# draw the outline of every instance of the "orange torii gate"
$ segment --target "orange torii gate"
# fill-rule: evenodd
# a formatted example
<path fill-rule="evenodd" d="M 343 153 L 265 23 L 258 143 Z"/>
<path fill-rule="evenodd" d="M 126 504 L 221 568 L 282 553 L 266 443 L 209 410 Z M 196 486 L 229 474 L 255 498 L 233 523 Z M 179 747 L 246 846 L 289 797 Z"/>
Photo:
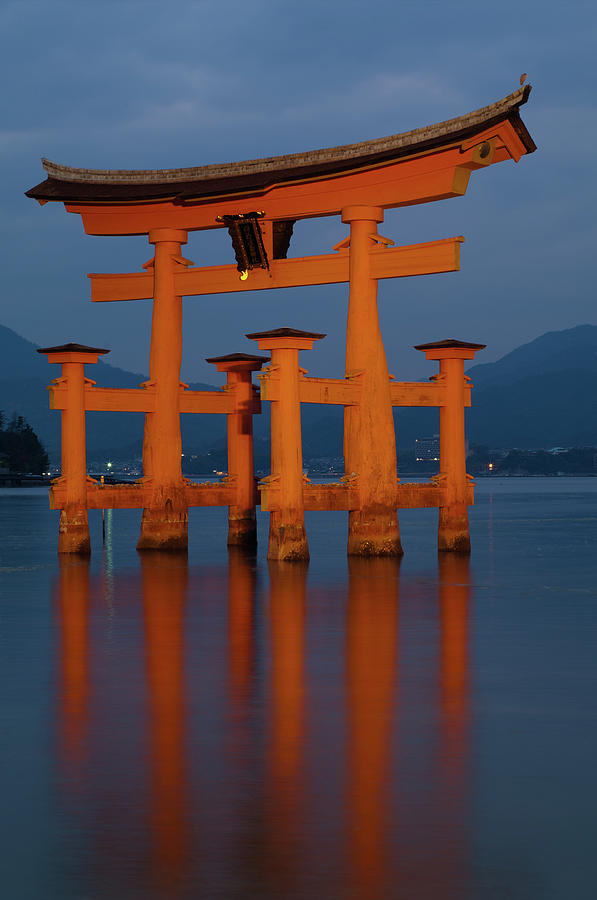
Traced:
<path fill-rule="evenodd" d="M 472 171 L 535 151 L 535 145 L 519 115 L 519 107 L 527 101 L 531 86 L 525 86 L 494 104 L 447 122 L 373 141 L 300 154 L 189 169 L 124 171 L 77 169 L 42 161 L 49 178 L 26 193 L 40 202 L 60 201 L 68 211 L 81 215 L 86 233 L 98 235 L 146 235 L 156 251 L 142 272 L 120 275 L 91 275 L 91 295 L 94 302 L 154 298 L 149 381 L 142 389 L 145 414 L 143 513 L 139 549 L 186 547 L 189 486 L 185 485 L 180 466 L 180 413 L 185 392 L 180 383 L 182 335 L 182 296 L 344 282 L 349 283 L 345 386 L 358 382 L 358 399 L 345 404 L 344 452 L 346 472 L 358 479 L 358 505 L 331 507 L 350 509 L 348 552 L 353 555 L 396 555 L 402 553 L 397 520 L 396 461 L 392 392 L 377 311 L 377 280 L 458 270 L 461 237 L 397 248 L 377 231 L 386 209 L 464 195 Z M 472 491 L 456 484 L 445 467 L 457 472 L 460 485 L 464 459 L 455 467 L 445 462 L 464 449 L 463 438 L 454 439 L 446 404 L 434 402 L 442 411 L 444 437 L 439 482 L 449 501 L 430 504 L 453 511 L 440 516 L 440 549 L 465 551 L 469 545 L 466 504 L 472 502 Z M 293 224 L 299 219 L 339 214 L 351 230 L 329 255 L 287 259 Z M 76 503 L 68 501 L 70 474 L 65 485 L 52 488 L 54 506 L 63 509 L 60 550 L 85 550 L 86 509 L 99 499 L 94 486 L 78 487 Z M 238 265 L 196 267 L 180 253 L 190 231 L 228 227 Z M 439 344 L 421 345 L 429 358 L 440 359 L 445 396 L 465 395 L 461 362 L 482 345 Z M 284 545 L 285 523 L 278 539 L 270 532 L 271 558 L 305 557 L 306 541 L 296 532 L 300 546 Z M 49 349 L 49 359 L 69 366 L 67 346 Z M 290 360 L 287 351 L 300 349 L 300 339 L 289 347 L 271 344 L 272 352 Z M 290 438 L 283 437 L 276 460 L 289 457 Z M 222 502 L 232 507 L 239 504 L 231 494 Z M 124 404 L 86 408 L 130 409 Z M 240 514 L 251 531 L 251 515 Z M 256 336 L 265 350 L 266 335 Z M 71 396 L 66 374 L 65 395 Z M 268 482 L 263 495 L 272 493 Z"/>

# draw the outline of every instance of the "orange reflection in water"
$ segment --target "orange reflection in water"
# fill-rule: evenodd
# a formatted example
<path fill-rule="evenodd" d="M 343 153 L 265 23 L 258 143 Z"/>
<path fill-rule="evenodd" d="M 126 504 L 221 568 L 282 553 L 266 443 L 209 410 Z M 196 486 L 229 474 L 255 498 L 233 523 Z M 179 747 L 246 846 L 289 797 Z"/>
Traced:
<path fill-rule="evenodd" d="M 89 604 L 89 559 L 67 559 L 59 557 L 60 567 L 56 595 L 59 629 L 59 731 L 62 759 L 71 786 L 80 775 L 86 756 L 86 743 L 88 727 L 89 675 L 89 643 L 88 626 Z"/>
<path fill-rule="evenodd" d="M 272 775 L 278 791 L 290 797 L 296 789 L 296 780 L 301 763 L 304 717 L 304 650 L 305 594 L 307 564 L 299 562 L 294 563 L 272 562 L 269 565 L 270 583 L 271 690 L 271 747 Z"/>
<path fill-rule="evenodd" d="M 176 554 L 162 554 L 154 552 L 141 554 L 143 604 L 150 721 L 149 743 L 150 747 L 152 789 L 151 794 L 151 818 L 154 843 L 154 860 L 159 880 L 173 892 L 177 883 L 184 879 L 185 870 L 190 860 L 190 847 L 187 772 L 185 752 L 186 716 L 184 670 L 184 614 L 188 575 L 186 559 Z"/>
<path fill-rule="evenodd" d="M 442 789 L 442 806 L 451 820 L 463 822 L 469 776 L 470 739 L 469 728 L 470 711 L 469 707 L 470 681 L 469 669 L 470 570 L 468 557 L 455 554 L 439 554 L 439 591 L 441 634 L 441 657 L 440 680 L 441 728 L 439 761 Z M 450 858 L 446 860 L 446 867 L 454 873 L 458 865 L 464 872 L 465 837 L 459 843 L 455 844 Z"/>
<path fill-rule="evenodd" d="M 305 602 L 307 563 L 271 561 L 269 565 L 270 588 L 269 603 L 270 650 L 271 665 L 270 678 L 269 742 L 267 779 L 269 787 L 270 825 L 270 846 L 268 868 L 279 891 L 289 890 L 298 874 L 297 870 L 299 851 L 297 836 L 300 830 L 301 816 L 301 788 L 304 746 L 305 689 L 304 656 Z"/>
<path fill-rule="evenodd" d="M 256 876 L 272 897 L 290 895 L 315 872 L 329 889 L 327 896 L 366 898 L 442 896 L 443 888 L 463 885 L 467 873 L 466 798 L 469 775 L 469 656 L 470 582 L 468 557 L 440 555 L 438 588 L 423 600 L 404 585 L 400 597 L 400 562 L 392 560 L 349 559 L 349 586 L 326 595 L 316 588 L 307 595 L 307 564 L 273 562 L 269 564 L 269 687 L 262 717 L 258 685 L 254 680 L 260 649 L 255 634 L 255 560 L 231 552 L 229 568 L 212 577 L 208 593 L 219 603 L 228 599 L 228 634 L 225 679 L 234 728 L 234 771 L 216 766 L 215 771 L 232 785 L 238 768 L 246 795 L 235 797 L 228 815 L 209 808 L 193 808 L 186 748 L 188 739 L 185 669 L 185 608 L 188 586 L 187 560 L 153 553 L 141 555 L 142 622 L 148 704 L 149 798 L 139 796 L 138 808 L 151 829 L 151 857 L 133 834 L 129 846 L 146 880 L 171 898 L 184 893 L 202 866 L 209 866 L 209 847 L 200 855 L 189 823 L 193 820 L 228 860 L 238 882 L 233 887 L 241 897 L 245 882 L 253 890 Z M 86 762 L 90 693 L 88 616 L 90 589 L 88 561 L 61 561 L 58 585 L 61 749 L 71 784 Z M 346 732 L 339 723 L 323 730 L 337 744 L 337 787 L 319 797 L 308 780 L 311 766 L 325 769 L 331 754 L 318 754 L 322 737 L 314 711 L 319 678 L 326 678 L 326 693 L 346 714 Z M 333 665 L 309 668 L 311 694 L 306 693 L 306 623 L 316 608 L 331 616 L 332 630 L 321 629 L 308 648 L 312 659 L 329 652 Z M 112 819 L 109 828 L 126 854 L 127 835 Z M 425 724 L 419 714 L 411 725 L 406 711 L 429 703 Z M 249 821 L 239 832 L 243 846 L 231 840 L 230 834 L 245 814 Z M 414 677 L 404 677 L 408 647 L 415 659 Z M 398 658 L 399 614 L 406 632 Z M 263 734 L 268 735 L 265 753 L 254 754 Z M 408 615 L 418 614 L 417 628 L 408 628 Z M 345 609 L 345 643 L 340 639 Z M 424 675 L 416 668 L 424 659 Z"/>
<path fill-rule="evenodd" d="M 242 549 L 231 547 L 229 551 L 228 586 L 228 672 L 230 700 L 234 712 L 245 713 L 250 694 L 252 677 L 255 664 L 255 651 L 253 629 L 254 605 L 256 581 L 255 557 Z"/>
<path fill-rule="evenodd" d="M 444 728 L 444 758 L 453 761 L 464 761 L 467 742 L 469 679 L 469 624 L 470 576 L 468 555 L 439 554 L 439 591 L 441 634 L 441 700 Z"/>
<path fill-rule="evenodd" d="M 349 582 L 346 643 L 346 687 L 348 726 L 349 819 L 348 824 L 350 866 L 357 896 L 378 897 L 380 886 L 388 880 L 388 822 L 391 772 L 389 766 L 392 724 L 395 713 L 395 698 L 397 671 L 397 639 L 399 600 L 399 560 L 350 558 L 349 563 Z"/>

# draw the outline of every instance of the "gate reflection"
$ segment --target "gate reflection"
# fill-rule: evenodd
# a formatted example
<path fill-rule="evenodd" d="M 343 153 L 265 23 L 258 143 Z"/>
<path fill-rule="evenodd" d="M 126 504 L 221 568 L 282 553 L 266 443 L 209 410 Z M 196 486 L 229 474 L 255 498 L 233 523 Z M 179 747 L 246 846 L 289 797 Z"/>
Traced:
<path fill-rule="evenodd" d="M 381 898 L 412 894 L 420 897 L 455 896 L 467 886 L 470 686 L 469 663 L 471 586 L 467 558 L 445 554 L 439 558 L 437 581 L 404 580 L 397 560 L 350 559 L 347 582 L 331 591 L 307 581 L 308 564 L 273 562 L 261 571 L 254 558 L 234 550 L 226 567 L 204 572 L 171 555 L 143 554 L 138 574 L 112 572 L 110 609 L 92 599 L 106 591 L 105 573 L 90 577 L 88 561 L 62 562 L 57 582 L 59 763 L 70 792 L 77 786 L 85 792 L 89 853 L 99 853 L 93 833 L 117 835 L 120 856 L 111 858 L 110 891 L 142 883 L 147 896 L 187 896 L 199 886 L 207 891 L 225 863 L 228 895 L 307 896 L 319 877 L 329 896 Z M 134 732 L 141 728 L 144 753 L 133 773 L 131 755 L 100 757 L 102 732 L 113 729 L 124 746 L 135 746 Z M 100 795 L 105 782 L 136 810 L 136 825 L 128 830 L 108 816 Z M 115 630 L 123 653 L 95 664 L 102 628 L 88 625 L 90 610 Z M 322 736 L 313 708 L 324 687 L 338 711 L 337 723 Z M 106 700 L 116 680 L 130 678 L 130 718 Z M 315 787 L 331 757 L 341 794 L 321 797 Z M 209 701 L 201 704 L 201 722 L 190 717 L 200 680 L 209 683 Z M 203 802 L 199 786 L 206 777 L 218 780 L 212 787 L 218 806 Z M 329 612 L 330 634 L 313 630 L 321 625 L 322 608 Z M 127 596 L 127 629 L 117 610 Z M 333 753 L 322 754 L 322 740 L 333 741 Z M 201 622 L 201 647 L 212 649 L 202 656 L 195 624 Z M 219 623 L 204 613 L 219 608 Z"/>

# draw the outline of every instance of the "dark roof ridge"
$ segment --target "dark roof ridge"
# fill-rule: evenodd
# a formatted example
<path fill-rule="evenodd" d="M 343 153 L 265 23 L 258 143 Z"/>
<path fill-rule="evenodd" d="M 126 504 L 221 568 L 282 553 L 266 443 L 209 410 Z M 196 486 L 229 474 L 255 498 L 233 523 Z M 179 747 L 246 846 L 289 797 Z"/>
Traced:
<path fill-rule="evenodd" d="M 255 340 L 262 338 L 289 337 L 321 339 L 325 338 L 326 334 L 300 330 L 290 327 L 283 327 L 262 332 L 251 333 L 246 335 L 247 338 Z"/>
<path fill-rule="evenodd" d="M 423 351 L 437 349 L 462 349 L 481 350 L 486 348 L 486 344 L 472 343 L 451 338 L 433 342 L 413 346 L 414 349 Z"/>
<path fill-rule="evenodd" d="M 107 354 L 111 350 L 93 347 L 72 342 L 70 342 L 65 344 L 51 347 L 42 348 L 38 348 L 37 352 L 41 354 L 45 354 L 57 352 L 73 352 L 95 354 Z"/>
<path fill-rule="evenodd" d="M 429 144 L 509 115 L 516 115 L 514 124 L 528 152 L 533 152 L 535 145 L 518 116 L 518 107 L 527 102 L 532 85 L 525 85 L 513 93 L 489 105 L 462 116 L 413 130 L 373 140 L 292 154 L 220 164 L 184 168 L 137 170 L 107 170 L 70 167 L 42 159 L 43 166 L 50 178 L 65 182 L 101 183 L 115 185 L 189 182 L 237 176 L 244 176 L 281 169 L 286 170 L 324 163 L 340 162 L 354 156 L 362 157 L 411 147 L 414 153 L 418 144 Z M 27 195 L 33 195 L 34 188 Z"/>

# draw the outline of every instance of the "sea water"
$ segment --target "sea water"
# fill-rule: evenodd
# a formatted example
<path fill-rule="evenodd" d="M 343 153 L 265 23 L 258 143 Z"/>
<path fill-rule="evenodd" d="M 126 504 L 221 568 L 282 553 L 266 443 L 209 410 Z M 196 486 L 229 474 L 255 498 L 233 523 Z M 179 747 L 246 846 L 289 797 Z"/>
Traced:
<path fill-rule="evenodd" d="M 103 542 L 101 513 L 90 513 L 93 551 L 90 562 L 57 559 L 57 513 L 50 511 L 44 489 L 7 489 L 0 491 L 0 518 L 2 895 L 10 900 L 163 900 L 194 898 L 404 898 L 408 900 L 552 900 L 594 898 L 597 879 L 595 840 L 597 705 L 595 550 L 597 546 L 597 478 L 480 479 L 471 516 L 471 560 L 436 553 L 437 510 L 401 511 L 402 560 L 346 560 L 346 514 L 316 512 L 307 516 L 311 564 L 267 564 L 267 515 L 261 515 L 257 557 L 227 553 L 225 509 L 191 511 L 188 559 L 136 554 L 140 511 L 107 511 Z"/>

